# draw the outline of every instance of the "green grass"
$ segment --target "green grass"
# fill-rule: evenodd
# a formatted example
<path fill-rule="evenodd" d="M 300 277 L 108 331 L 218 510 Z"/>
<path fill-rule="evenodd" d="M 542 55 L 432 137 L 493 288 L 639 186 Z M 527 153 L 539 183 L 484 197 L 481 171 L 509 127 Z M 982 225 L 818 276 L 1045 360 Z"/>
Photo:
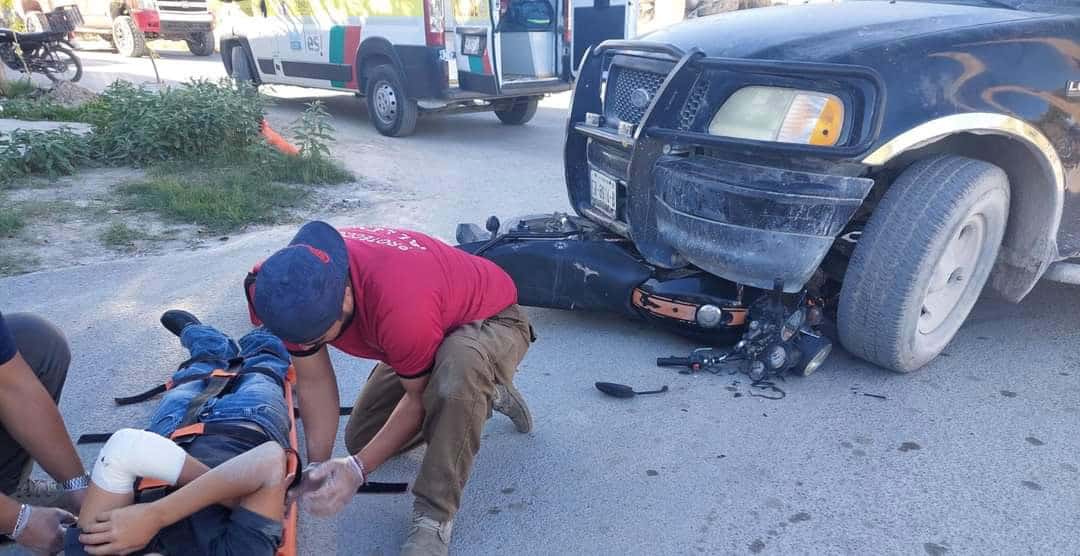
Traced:
<path fill-rule="evenodd" d="M 103 244 L 111 248 L 121 250 L 127 250 L 134 246 L 136 241 L 157 239 L 154 236 L 143 231 L 134 229 L 122 222 L 115 222 L 100 234 L 100 238 Z"/>
<path fill-rule="evenodd" d="M 16 236 L 28 224 L 35 221 L 45 221 L 56 222 L 65 220 L 68 215 L 79 208 L 75 205 L 65 201 L 29 201 L 16 204 L 6 204 L 0 207 L 0 238 Z"/>
<path fill-rule="evenodd" d="M 0 117 L 28 121 L 88 122 L 93 109 L 92 103 L 85 103 L 76 107 L 67 106 L 56 103 L 46 98 L 35 99 L 25 98 L 12 98 L 8 100 L 0 100 Z"/>
<path fill-rule="evenodd" d="M 273 180 L 288 183 L 317 184 L 337 184 L 349 182 L 355 179 L 354 175 L 339 164 L 330 159 L 322 157 L 289 157 L 277 156 L 271 161 L 267 169 Z"/>
<path fill-rule="evenodd" d="M 25 220 L 20 212 L 13 207 L 0 207 L 0 238 L 8 237 L 12 237 L 19 233 L 25 226 Z"/>
<path fill-rule="evenodd" d="M 16 99 L 28 97 L 36 91 L 36 88 L 30 80 L 26 79 L 16 79 L 14 80 L 8 80 L 4 86 L 0 90 L 0 97 L 5 97 L 11 99 Z"/>
<path fill-rule="evenodd" d="M 211 233 L 231 232 L 251 223 L 272 223 L 284 208 L 294 206 L 309 194 L 305 188 L 282 185 L 264 178 L 245 165 L 234 168 L 176 173 L 159 170 L 153 171 L 148 179 L 122 186 L 117 190 L 126 200 L 126 206 L 133 209 L 155 211 L 167 220 L 201 225 Z"/>
<path fill-rule="evenodd" d="M 333 160 L 321 157 L 288 157 L 262 145 L 254 145 L 230 157 L 205 162 L 194 168 L 191 162 L 175 160 L 159 163 L 147 168 L 147 179 L 120 186 L 117 190 L 123 199 L 124 208 L 156 212 L 169 221 L 202 225 L 211 233 L 230 233 L 250 224 L 273 224 L 286 209 L 296 207 L 310 195 L 309 185 L 337 184 L 353 180 L 354 176 Z"/>

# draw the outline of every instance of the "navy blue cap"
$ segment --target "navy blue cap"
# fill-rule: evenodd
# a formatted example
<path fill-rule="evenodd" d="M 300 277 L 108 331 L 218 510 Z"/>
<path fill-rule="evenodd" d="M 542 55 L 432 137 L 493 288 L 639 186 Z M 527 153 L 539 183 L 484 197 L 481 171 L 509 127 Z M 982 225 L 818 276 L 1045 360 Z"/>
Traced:
<path fill-rule="evenodd" d="M 285 341 L 298 344 L 310 343 L 326 332 L 341 315 L 349 268 L 348 254 L 344 240 L 336 229 L 324 222 L 313 221 L 304 225 L 288 245 L 264 261 L 257 273 L 253 302 L 255 313 L 268 329 Z"/>

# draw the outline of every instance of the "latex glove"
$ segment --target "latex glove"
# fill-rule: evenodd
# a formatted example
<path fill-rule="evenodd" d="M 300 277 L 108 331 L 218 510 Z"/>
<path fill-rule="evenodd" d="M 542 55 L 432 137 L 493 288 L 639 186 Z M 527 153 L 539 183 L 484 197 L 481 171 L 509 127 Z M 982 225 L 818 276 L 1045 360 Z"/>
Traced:
<path fill-rule="evenodd" d="M 303 495 L 302 500 L 304 504 L 312 514 L 322 517 L 329 516 L 340 512 L 356 493 L 359 487 L 366 482 L 363 470 L 357 460 L 351 456 L 326 461 L 311 469 L 310 474 L 306 473 L 304 480 L 309 480 L 318 485 L 317 489 Z"/>
<path fill-rule="evenodd" d="M 16 540 L 17 543 L 31 550 L 54 554 L 63 550 L 64 536 L 66 527 L 76 523 L 76 518 L 70 513 L 60 508 L 40 507 L 32 507 L 28 522 L 25 528 Z"/>
<path fill-rule="evenodd" d="M 301 479 L 297 485 L 288 489 L 286 495 L 286 508 L 290 507 L 293 503 L 300 499 L 305 495 L 315 491 L 322 485 L 311 478 L 311 474 L 314 469 L 318 467 L 319 463 L 311 462 L 301 471 Z"/>
<path fill-rule="evenodd" d="M 149 504 L 136 504 L 104 512 L 99 515 L 94 523 L 82 525 L 83 534 L 79 538 L 87 553 L 94 555 L 128 554 L 140 550 L 145 547 L 160 530 L 162 526 L 154 512 L 149 509 Z"/>

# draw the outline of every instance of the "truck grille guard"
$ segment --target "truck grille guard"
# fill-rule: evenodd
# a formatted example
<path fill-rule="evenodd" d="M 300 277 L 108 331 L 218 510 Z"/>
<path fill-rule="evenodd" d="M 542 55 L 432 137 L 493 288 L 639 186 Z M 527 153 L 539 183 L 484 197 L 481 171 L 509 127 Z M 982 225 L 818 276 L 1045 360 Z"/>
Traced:
<path fill-rule="evenodd" d="M 673 152 L 689 152 L 698 147 L 752 149 L 757 153 L 841 161 L 856 161 L 871 150 L 877 140 L 881 126 L 884 85 L 880 76 L 872 69 L 855 65 L 709 57 L 696 47 L 685 51 L 674 45 L 654 42 L 617 40 L 604 42 L 587 52 L 578 70 L 567 127 L 564 161 L 568 193 L 572 207 L 579 214 L 635 242 L 644 258 L 662 267 L 675 268 L 686 265 L 685 258 L 660 239 L 656 224 L 656 205 L 651 179 L 625 179 L 625 213 L 615 220 L 590 205 L 588 148 L 590 141 L 627 153 L 625 176 L 651 176 L 658 159 Z M 707 107 L 711 84 L 710 71 L 737 73 L 745 86 L 758 79 L 792 75 L 838 82 L 857 112 L 846 126 L 853 128 L 849 136 L 834 147 L 787 144 L 722 137 L 693 130 L 701 110 Z M 634 89 L 638 90 L 637 106 L 630 103 Z M 663 78 L 658 85 L 652 75 L 662 71 Z M 645 108 L 640 106 L 642 99 L 648 99 Z"/>

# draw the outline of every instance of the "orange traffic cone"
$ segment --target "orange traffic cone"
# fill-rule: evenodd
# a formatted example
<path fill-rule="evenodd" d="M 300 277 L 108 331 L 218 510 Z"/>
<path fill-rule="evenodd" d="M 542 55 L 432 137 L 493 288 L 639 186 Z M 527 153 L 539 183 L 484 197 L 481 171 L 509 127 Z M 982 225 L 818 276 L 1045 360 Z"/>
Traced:
<path fill-rule="evenodd" d="M 272 129 L 267 122 L 264 118 L 260 124 L 261 134 L 269 144 L 281 152 L 285 154 L 294 156 L 299 154 L 299 149 L 290 143 L 283 137 Z"/>

